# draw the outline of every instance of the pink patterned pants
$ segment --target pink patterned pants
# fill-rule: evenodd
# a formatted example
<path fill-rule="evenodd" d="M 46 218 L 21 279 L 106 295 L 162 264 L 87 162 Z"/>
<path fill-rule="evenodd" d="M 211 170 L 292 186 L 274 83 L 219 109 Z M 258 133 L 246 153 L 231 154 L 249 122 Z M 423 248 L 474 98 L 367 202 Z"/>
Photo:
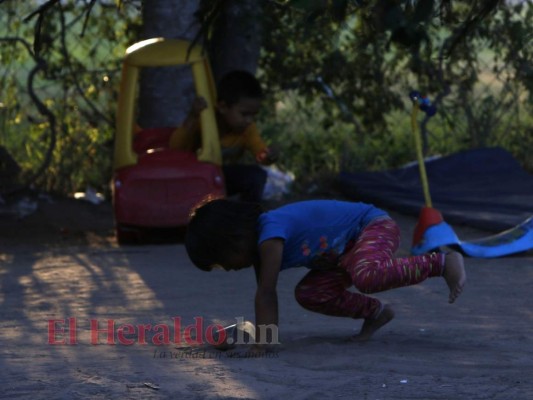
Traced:
<path fill-rule="evenodd" d="M 435 253 L 403 258 L 392 258 L 399 245 L 400 232 L 396 223 L 390 217 L 379 217 L 366 226 L 359 237 L 348 245 L 338 261 L 338 268 L 319 270 L 311 270 L 297 285 L 295 289 L 295 296 L 298 303 L 306 309 L 326 315 L 356 318 L 374 318 L 380 311 L 382 306 L 380 301 L 364 294 L 374 293 L 396 288 L 417 284 L 425 280 L 429 277 L 442 276 L 444 265 L 444 253 Z M 361 293 L 356 293 L 346 290 L 354 285 Z"/>

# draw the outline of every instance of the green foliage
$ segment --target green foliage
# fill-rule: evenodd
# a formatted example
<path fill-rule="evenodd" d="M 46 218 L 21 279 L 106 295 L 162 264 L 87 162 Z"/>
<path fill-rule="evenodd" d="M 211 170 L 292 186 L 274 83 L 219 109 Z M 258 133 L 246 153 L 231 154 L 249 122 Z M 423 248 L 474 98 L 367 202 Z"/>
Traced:
<path fill-rule="evenodd" d="M 264 137 L 279 149 L 281 155 L 279 163 L 283 168 L 291 171 L 299 178 L 329 173 L 337 173 L 343 170 L 381 170 L 402 164 L 412 158 L 412 138 L 409 132 L 409 124 L 404 115 L 396 117 L 405 119 L 396 121 L 399 129 L 391 136 L 384 139 L 376 135 L 357 135 L 352 124 L 342 120 L 338 111 L 334 109 L 323 112 L 331 106 L 331 100 L 322 97 L 307 103 L 293 91 L 287 91 L 283 101 L 276 104 L 276 113 L 265 118 L 261 127 Z"/>
<path fill-rule="evenodd" d="M 478 146 L 502 146 L 508 149 L 532 172 L 533 132 L 533 8 L 531 2 L 505 3 L 495 0 L 477 3 L 464 0 L 312 0 L 263 1 L 263 38 L 259 75 L 268 92 L 267 104 L 273 105 L 260 119 L 267 140 L 281 147 L 280 167 L 294 171 L 299 176 L 347 170 L 376 170 L 396 167 L 415 158 L 409 122 L 411 105 L 407 97 L 410 90 L 418 89 L 436 102 L 439 114 L 422 125 L 427 155 L 444 154 Z M 125 47 L 137 40 L 140 26 L 139 0 L 122 1 L 120 10 L 110 0 L 67 0 L 56 3 L 43 14 L 27 19 L 44 2 L 7 0 L 0 3 L 0 145 L 5 146 L 23 168 L 22 183 L 27 182 L 45 165 L 45 173 L 38 175 L 33 183 L 46 190 L 69 193 L 89 185 L 105 191 L 109 180 L 115 109 L 121 60 Z M 203 22 L 210 24 L 225 2 L 204 0 Z M 47 67 L 36 71 L 33 90 L 45 111 L 30 96 L 27 86 L 32 72 L 43 61 Z M 37 26 L 41 34 L 34 41 Z M 55 117 L 53 122 L 46 109 Z"/>
<path fill-rule="evenodd" d="M 285 2 L 297 8 L 270 7 L 265 14 L 265 31 L 270 33 L 265 39 L 261 64 L 261 79 L 268 83 L 272 102 L 284 101 L 286 89 L 295 92 L 290 94 L 304 99 L 295 105 L 291 115 L 305 114 L 309 105 L 324 93 L 317 84 L 317 76 L 334 89 L 337 103 L 347 110 L 336 118 L 353 122 L 351 131 L 358 145 L 351 158 L 361 160 L 360 170 L 377 168 L 375 160 L 383 160 L 382 167 L 391 167 L 414 159 L 415 155 L 410 140 L 409 117 L 411 104 L 406 100 L 409 90 L 417 89 L 436 100 L 439 114 L 423 126 L 426 155 L 445 154 L 467 148 L 499 145 L 511 150 L 524 166 L 531 166 L 525 154 L 532 152 L 531 142 L 524 141 L 522 135 L 509 135 L 509 125 L 517 132 L 529 131 L 529 120 L 517 118 L 514 110 L 530 108 L 532 103 L 533 9 L 529 3 L 501 4 L 496 1 L 483 2 L 453 1 L 383 1 L 372 2 L 344 2 L 346 16 L 341 22 L 334 17 L 332 2 Z M 337 158 L 347 158 L 338 152 L 338 143 L 345 140 L 346 128 L 331 127 L 324 132 L 320 109 L 309 114 L 309 126 L 315 128 L 316 134 L 306 133 L 305 138 L 321 137 L 322 150 L 317 146 L 311 147 L 315 154 L 311 160 L 317 160 L 317 150 L 326 158 L 328 154 L 337 152 Z M 287 165 L 296 165 L 304 158 L 294 145 L 286 156 L 296 158 Z M 335 110 L 325 106 L 323 112 L 332 119 Z M 287 127 L 285 137 L 278 137 L 282 141 L 296 134 Z M 336 163 L 323 163 L 323 167 L 335 171 Z M 524 145 L 530 147 L 521 153 L 515 150 Z M 280 117 L 273 112 L 269 117 L 275 119 Z"/>
<path fill-rule="evenodd" d="M 71 0 L 57 3 L 39 16 L 29 19 L 33 12 L 41 9 L 36 1 L 18 2 L 8 1 L 0 6 L 5 12 L 0 12 L 0 63 L 5 71 L 0 78 L 0 102 L 3 106 L 0 110 L 0 145 L 4 145 L 22 168 L 20 184 L 33 184 L 45 190 L 67 194 L 91 185 L 102 191 L 107 191 L 110 178 L 115 105 L 120 74 L 120 61 L 139 23 L 137 12 L 131 12 L 125 5 L 120 14 L 117 9 L 103 1 L 90 8 L 85 1 Z"/>

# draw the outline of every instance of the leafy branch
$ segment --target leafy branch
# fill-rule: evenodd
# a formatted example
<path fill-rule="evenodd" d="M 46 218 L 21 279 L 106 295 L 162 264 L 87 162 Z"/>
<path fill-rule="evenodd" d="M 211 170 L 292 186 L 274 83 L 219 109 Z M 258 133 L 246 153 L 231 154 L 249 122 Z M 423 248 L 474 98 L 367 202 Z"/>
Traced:
<path fill-rule="evenodd" d="M 47 118 L 49 125 L 49 141 L 43 162 L 41 164 L 37 169 L 26 181 L 24 185 L 27 187 L 33 184 L 46 170 L 49 166 L 52 160 L 52 156 L 56 143 L 57 134 L 56 123 L 56 118 L 54 114 L 44 103 L 35 92 L 34 81 L 37 74 L 41 71 L 46 71 L 47 65 L 45 60 L 37 54 L 32 51 L 32 45 L 22 38 L 16 37 L 5 37 L 0 39 L 0 41 L 5 42 L 17 43 L 22 44 L 31 56 L 35 63 L 35 65 L 30 72 L 28 76 L 27 87 L 30 97 L 40 114 Z"/>

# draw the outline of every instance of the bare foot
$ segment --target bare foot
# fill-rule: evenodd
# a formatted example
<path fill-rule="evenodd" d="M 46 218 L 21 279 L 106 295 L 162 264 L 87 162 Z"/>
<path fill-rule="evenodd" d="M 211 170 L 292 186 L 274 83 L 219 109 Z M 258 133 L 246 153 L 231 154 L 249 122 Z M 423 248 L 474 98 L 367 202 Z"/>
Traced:
<path fill-rule="evenodd" d="M 376 319 L 371 319 L 367 318 L 364 322 L 360 332 L 350 338 L 351 341 L 360 342 L 366 341 L 378 330 L 393 319 L 395 315 L 393 310 L 389 305 L 385 305 L 383 309 Z"/>
<path fill-rule="evenodd" d="M 449 296 L 449 303 L 453 303 L 461 293 L 466 282 L 466 274 L 464 266 L 463 256 L 457 252 L 452 252 L 447 254 L 445 258 L 445 267 L 443 276 L 448 286 L 450 291 Z"/>

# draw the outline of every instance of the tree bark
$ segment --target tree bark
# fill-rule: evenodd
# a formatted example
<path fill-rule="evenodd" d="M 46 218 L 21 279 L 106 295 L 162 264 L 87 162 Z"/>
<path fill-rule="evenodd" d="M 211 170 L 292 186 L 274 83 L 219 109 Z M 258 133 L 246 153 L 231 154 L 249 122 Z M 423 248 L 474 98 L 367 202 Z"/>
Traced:
<path fill-rule="evenodd" d="M 195 95 L 191 72 L 189 67 L 159 67 L 157 68 L 144 68 L 141 73 L 137 122 L 143 127 L 164 127 L 180 125 L 188 111 Z M 142 16 L 143 20 L 142 40 L 156 37 L 175 38 L 193 40 L 199 30 L 199 25 L 194 15 L 198 8 L 198 0 L 181 0 L 177 1 L 159 0 L 143 0 Z"/>
<path fill-rule="evenodd" d="M 235 69 L 242 69 L 255 74 L 257 67 L 261 42 L 261 29 L 262 1 L 246 0 L 227 0 L 224 8 L 214 24 L 208 50 L 216 82 L 224 74 Z M 188 67 L 163 67 L 159 68 L 146 68 L 142 71 L 138 107 L 138 124 L 145 128 L 152 127 L 179 126 L 186 116 L 195 95 L 191 72 Z M 193 40 L 199 32 L 200 27 L 195 15 L 199 6 L 199 0 L 181 0 L 177 1 L 159 0 L 143 0 L 143 39 L 156 37 L 179 38 Z"/>
<path fill-rule="evenodd" d="M 261 21 L 263 1 L 251 0 L 226 0 L 226 5 L 217 20 L 213 28 L 212 36 L 209 41 L 209 53 L 215 79 L 217 81 L 226 73 L 232 70 L 239 69 L 255 74 L 257 67 L 260 52 L 261 40 Z"/>

